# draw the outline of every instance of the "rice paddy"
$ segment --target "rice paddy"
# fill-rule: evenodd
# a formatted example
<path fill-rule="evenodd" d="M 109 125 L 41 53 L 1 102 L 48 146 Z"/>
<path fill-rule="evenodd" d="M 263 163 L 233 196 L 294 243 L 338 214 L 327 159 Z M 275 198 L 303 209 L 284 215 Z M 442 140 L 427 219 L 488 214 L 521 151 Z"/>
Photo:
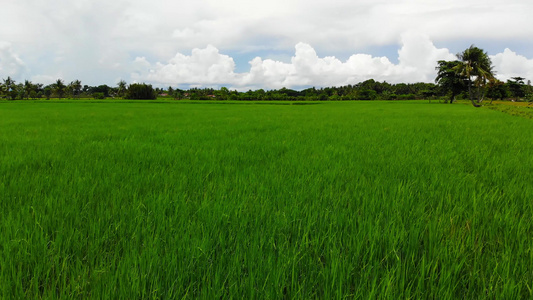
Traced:
<path fill-rule="evenodd" d="M 533 121 L 465 105 L 445 105 L 422 102 L 337 102 L 312 105 L 240 104 L 169 102 L 121 102 L 97 103 L 70 101 L 58 103 L 22 102 L 0 102 L 0 298 L 188 298 L 305 299 L 374 298 L 419 299 L 487 298 L 512 299 L 533 297 Z"/>

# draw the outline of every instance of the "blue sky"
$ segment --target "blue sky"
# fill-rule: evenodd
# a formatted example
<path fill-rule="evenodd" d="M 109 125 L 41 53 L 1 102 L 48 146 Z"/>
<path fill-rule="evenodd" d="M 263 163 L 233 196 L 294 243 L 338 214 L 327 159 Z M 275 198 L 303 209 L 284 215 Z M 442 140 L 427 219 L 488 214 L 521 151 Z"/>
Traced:
<path fill-rule="evenodd" d="M 533 2 L 524 0 L 486 1 L 451 0 L 443 1 L 411 0 L 338 0 L 334 2 L 323 0 L 202 0 L 188 1 L 150 0 L 113 0 L 50 0 L 46 1 L 24 0 L 5 0 L 0 11 L 0 78 L 11 76 L 19 81 L 26 79 L 47 84 L 60 78 L 68 82 L 78 79 L 88 85 L 107 84 L 113 86 L 121 79 L 131 82 L 145 82 L 160 86 L 186 87 L 191 86 L 215 87 L 224 86 L 241 90 L 261 88 L 268 89 L 286 87 L 290 88 L 334 86 L 353 84 L 371 78 L 393 82 L 433 82 L 436 62 L 440 59 L 454 59 L 454 55 L 473 44 L 486 50 L 491 57 L 498 77 L 503 80 L 515 75 L 533 79 L 533 23 L 530 18 Z"/>

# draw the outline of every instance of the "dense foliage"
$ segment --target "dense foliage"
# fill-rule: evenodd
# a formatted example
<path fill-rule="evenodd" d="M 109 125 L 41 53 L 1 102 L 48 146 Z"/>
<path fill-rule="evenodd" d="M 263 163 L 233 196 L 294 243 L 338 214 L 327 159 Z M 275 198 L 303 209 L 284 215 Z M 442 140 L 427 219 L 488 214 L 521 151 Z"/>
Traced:
<path fill-rule="evenodd" d="M 168 89 L 152 88 L 156 96 L 171 99 L 209 100 L 245 100 L 259 101 L 263 100 L 294 101 L 304 100 L 311 101 L 373 100 L 396 100 L 439 99 L 469 99 L 466 81 L 460 78 L 455 80 L 446 77 L 441 80 L 437 80 L 438 85 L 431 83 L 405 83 L 393 84 L 385 82 L 379 82 L 372 79 L 353 85 L 334 87 L 317 88 L 313 87 L 301 90 L 295 90 L 286 88 L 263 91 L 263 89 L 240 92 L 223 87 L 218 89 L 212 88 L 192 88 L 187 90 L 169 87 Z M 117 87 L 110 87 L 106 85 L 94 86 L 83 86 L 72 83 L 58 90 L 57 83 L 46 86 L 26 81 L 22 84 L 18 84 L 8 77 L 0 87 L 0 98 L 12 100 L 17 99 L 45 99 L 65 97 L 74 99 L 89 98 L 111 98 L 138 99 L 136 95 L 141 94 L 143 99 L 155 99 L 148 87 L 143 87 L 144 91 L 140 92 L 136 84 L 128 85 L 122 80 Z M 533 99 L 533 90 L 529 81 L 525 83 L 524 78 L 516 77 L 520 80 L 510 80 L 505 83 L 500 81 L 490 81 L 486 88 L 486 96 L 491 99 L 510 99 L 517 101 Z M 447 76 L 455 73 L 444 70 L 439 71 L 439 76 Z M 442 61 L 438 63 L 454 63 Z"/>
<path fill-rule="evenodd" d="M 139 99 L 152 100 L 157 98 L 157 95 L 155 91 L 151 85 L 146 84 L 142 83 L 144 84 L 131 84 L 128 89 L 126 94 L 126 98 L 129 99 Z"/>
<path fill-rule="evenodd" d="M 436 69 L 438 72 L 435 81 L 442 93 L 447 93 L 449 97 L 444 101 L 452 104 L 458 95 L 465 95 L 475 107 L 480 107 L 482 102 L 488 97 L 492 100 L 496 99 L 503 100 L 510 97 L 512 101 L 520 101 L 525 100 L 529 102 L 533 101 L 533 89 L 529 80 L 526 86 L 523 77 L 513 77 L 505 83 L 495 78 L 492 63 L 487 53 L 481 49 L 472 45 L 461 53 L 457 54 L 459 60 L 453 61 L 438 61 Z"/>

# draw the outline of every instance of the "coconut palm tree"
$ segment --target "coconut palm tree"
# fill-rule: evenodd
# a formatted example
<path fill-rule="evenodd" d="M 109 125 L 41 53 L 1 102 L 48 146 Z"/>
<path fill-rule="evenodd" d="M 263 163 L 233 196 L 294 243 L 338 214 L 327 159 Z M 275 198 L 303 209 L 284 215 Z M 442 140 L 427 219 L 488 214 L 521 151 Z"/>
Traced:
<path fill-rule="evenodd" d="M 9 76 L 5 79 L 4 80 L 4 92 L 7 98 L 12 100 L 15 99 L 16 95 L 16 84 L 14 80 L 10 77 Z"/>
<path fill-rule="evenodd" d="M 23 90 L 23 94 L 24 98 L 29 99 L 30 95 L 30 94 L 34 88 L 34 86 L 32 82 L 28 80 L 25 80 Z"/>
<path fill-rule="evenodd" d="M 470 100 L 475 107 L 480 107 L 483 100 L 485 87 L 489 81 L 494 79 L 492 63 L 487 53 L 481 49 L 472 45 L 470 47 L 457 55 L 461 62 L 456 68 L 457 73 L 466 77 Z"/>
<path fill-rule="evenodd" d="M 79 98 L 80 97 L 80 93 L 82 88 L 81 82 L 80 80 L 76 80 L 72 82 L 71 81 L 70 86 L 71 88 L 75 97 Z"/>
<path fill-rule="evenodd" d="M 125 94 L 127 89 L 127 85 L 126 81 L 122 80 L 121 79 L 118 83 L 117 93 L 119 97 L 123 97 Z"/>
<path fill-rule="evenodd" d="M 3 96 L 7 94 L 7 87 L 6 89 L 5 85 L 0 82 L 0 98 L 1 98 L 5 97 Z"/>
<path fill-rule="evenodd" d="M 64 80 L 58 79 L 54 85 L 54 90 L 56 94 L 57 94 L 59 98 L 62 98 L 64 96 L 66 87 L 63 81 Z"/>

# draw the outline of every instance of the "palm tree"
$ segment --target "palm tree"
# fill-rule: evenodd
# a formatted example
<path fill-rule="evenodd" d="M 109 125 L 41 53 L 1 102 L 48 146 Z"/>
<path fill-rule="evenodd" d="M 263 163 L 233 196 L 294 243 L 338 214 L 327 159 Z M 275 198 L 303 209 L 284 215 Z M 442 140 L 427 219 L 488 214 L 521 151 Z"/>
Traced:
<path fill-rule="evenodd" d="M 66 85 L 65 87 L 65 85 L 61 79 L 58 79 L 54 85 L 54 89 L 59 98 L 62 98 L 65 92 Z"/>
<path fill-rule="evenodd" d="M 25 80 L 24 86 L 23 90 L 24 98 L 29 99 L 29 98 L 34 86 L 31 81 L 27 80 Z"/>
<path fill-rule="evenodd" d="M 118 83 L 118 85 L 117 92 L 119 97 L 123 97 L 125 95 L 127 88 L 127 84 L 124 80 L 120 80 Z"/>
<path fill-rule="evenodd" d="M 494 78 L 492 63 L 487 53 L 481 49 L 472 45 L 470 47 L 457 55 L 461 62 L 456 68 L 457 73 L 466 77 L 468 88 L 469 96 L 473 106 L 480 107 L 484 96 L 484 89 L 488 82 Z"/>
<path fill-rule="evenodd" d="M 8 76 L 5 80 L 4 78 L 4 90 L 6 95 L 8 99 L 15 99 L 16 93 L 15 89 L 16 85 L 15 81 Z"/>
<path fill-rule="evenodd" d="M 82 88 L 81 82 L 80 80 L 76 80 L 72 82 L 71 81 L 70 85 L 75 96 L 78 98 L 80 97 L 80 93 Z"/>
<path fill-rule="evenodd" d="M 0 82 L 0 98 L 3 98 L 6 93 L 7 95 L 7 87 L 6 89 L 5 85 Z"/>

